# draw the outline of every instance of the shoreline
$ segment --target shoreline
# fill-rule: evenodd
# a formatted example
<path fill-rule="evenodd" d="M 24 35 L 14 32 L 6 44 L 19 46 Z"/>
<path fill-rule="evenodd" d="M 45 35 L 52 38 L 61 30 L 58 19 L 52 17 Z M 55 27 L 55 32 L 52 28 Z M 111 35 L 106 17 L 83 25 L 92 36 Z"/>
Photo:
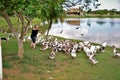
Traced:
<path fill-rule="evenodd" d="M 114 15 L 108 16 L 104 16 L 106 15 L 100 16 L 84 16 L 74 15 L 72 16 L 68 15 L 64 18 L 120 18 L 120 15 L 112 16 Z"/>

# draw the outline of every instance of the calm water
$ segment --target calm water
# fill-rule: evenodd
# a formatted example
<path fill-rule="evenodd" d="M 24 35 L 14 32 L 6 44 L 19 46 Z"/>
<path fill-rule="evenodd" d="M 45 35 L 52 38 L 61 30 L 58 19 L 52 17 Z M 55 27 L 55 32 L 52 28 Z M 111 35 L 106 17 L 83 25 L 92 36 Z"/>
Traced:
<path fill-rule="evenodd" d="M 77 18 L 78 19 L 72 18 L 68 18 L 70 19 L 66 19 L 64 23 L 61 23 L 59 22 L 55 24 L 53 24 L 51 29 L 49 33 L 51 35 L 60 36 L 66 38 L 75 39 L 82 40 L 86 40 L 91 42 L 100 43 L 100 44 L 104 42 L 105 42 L 109 43 L 107 44 L 111 46 L 111 45 L 115 45 L 120 48 L 120 18 L 79 18 L 81 19 Z M 72 20 L 73 20 L 73 23 L 70 23 Z M 75 21 L 75 24 L 72 24 L 74 23 Z M 68 22 L 69 20 L 70 22 Z"/>

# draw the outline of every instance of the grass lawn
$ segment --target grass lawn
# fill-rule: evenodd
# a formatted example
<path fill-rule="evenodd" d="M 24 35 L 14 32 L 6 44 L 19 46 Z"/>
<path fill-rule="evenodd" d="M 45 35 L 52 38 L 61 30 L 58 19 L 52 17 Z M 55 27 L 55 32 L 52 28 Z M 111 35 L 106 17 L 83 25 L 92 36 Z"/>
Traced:
<path fill-rule="evenodd" d="M 95 57 L 99 62 L 98 64 L 94 65 L 93 65 L 89 62 L 87 57 L 83 51 L 81 51 L 77 53 L 77 57 L 74 59 L 72 59 L 70 55 L 67 55 L 62 52 L 57 53 L 55 60 L 50 60 L 48 57 L 48 56 L 51 51 L 51 50 L 42 51 L 40 50 L 41 46 L 37 45 L 37 49 L 34 50 L 29 48 L 30 44 L 30 42 L 25 42 L 24 44 L 25 54 L 24 52 L 24 57 L 22 60 L 18 59 L 17 54 L 17 43 L 15 39 L 13 38 L 12 38 L 7 42 L 2 41 L 2 49 L 3 67 L 3 80 L 120 80 L 120 58 L 113 58 L 113 48 L 107 46 L 107 47 L 103 53 L 98 53 Z M 4 36 L 6 35 L 2 35 L 0 36 Z"/>
<path fill-rule="evenodd" d="M 2 41 L 2 49 L 3 67 L 3 80 L 120 80 L 120 58 L 113 58 L 113 48 L 112 48 L 108 46 L 107 47 L 103 53 L 98 53 L 95 57 L 99 62 L 98 64 L 94 65 L 91 64 L 88 60 L 88 58 L 83 51 L 78 52 L 77 57 L 74 59 L 72 59 L 70 55 L 65 55 L 64 53 L 60 52 L 56 54 L 55 60 L 50 60 L 48 57 L 49 53 L 50 55 L 51 50 L 42 51 L 40 50 L 41 46 L 37 45 L 37 49 L 33 50 L 29 48 L 30 44 L 30 42 L 25 42 L 24 44 L 25 54 L 24 52 L 24 57 L 22 60 L 18 59 L 17 54 L 17 41 L 13 38 L 12 38 L 7 42 Z M 4 20 L 3 21 L 1 17 L 0 22 L 2 21 L 2 23 L 0 23 L 0 28 L 5 28 L 6 26 L 8 30 L 8 27 Z M 48 26 L 46 24 L 46 27 L 41 27 L 41 29 L 40 30 L 44 32 Z M 15 20 L 12 20 L 15 25 L 17 20 L 16 18 L 12 18 Z M 7 36 L 6 34 L 0 34 L 0 38 L 2 36 L 8 37 Z M 37 19 L 34 20 L 35 23 L 39 23 L 39 20 Z M 120 52 L 120 49 L 119 50 Z"/>

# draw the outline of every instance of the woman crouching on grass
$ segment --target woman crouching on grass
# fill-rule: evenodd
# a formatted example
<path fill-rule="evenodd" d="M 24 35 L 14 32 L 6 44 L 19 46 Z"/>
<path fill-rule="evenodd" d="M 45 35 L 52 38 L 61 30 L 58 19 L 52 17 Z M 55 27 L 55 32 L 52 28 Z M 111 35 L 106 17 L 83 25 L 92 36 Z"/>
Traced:
<path fill-rule="evenodd" d="M 31 35 L 31 40 L 32 40 L 30 48 L 31 48 L 35 49 L 36 45 L 36 40 L 38 32 L 38 25 L 35 25 L 32 30 Z"/>

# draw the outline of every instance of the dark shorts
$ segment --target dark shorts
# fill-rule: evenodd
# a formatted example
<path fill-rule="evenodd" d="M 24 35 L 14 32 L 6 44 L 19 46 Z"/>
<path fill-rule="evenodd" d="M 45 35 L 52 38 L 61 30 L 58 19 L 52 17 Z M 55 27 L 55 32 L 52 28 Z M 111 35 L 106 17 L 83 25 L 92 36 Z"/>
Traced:
<path fill-rule="evenodd" d="M 36 41 L 36 37 L 31 36 L 32 42 L 35 43 Z"/>

